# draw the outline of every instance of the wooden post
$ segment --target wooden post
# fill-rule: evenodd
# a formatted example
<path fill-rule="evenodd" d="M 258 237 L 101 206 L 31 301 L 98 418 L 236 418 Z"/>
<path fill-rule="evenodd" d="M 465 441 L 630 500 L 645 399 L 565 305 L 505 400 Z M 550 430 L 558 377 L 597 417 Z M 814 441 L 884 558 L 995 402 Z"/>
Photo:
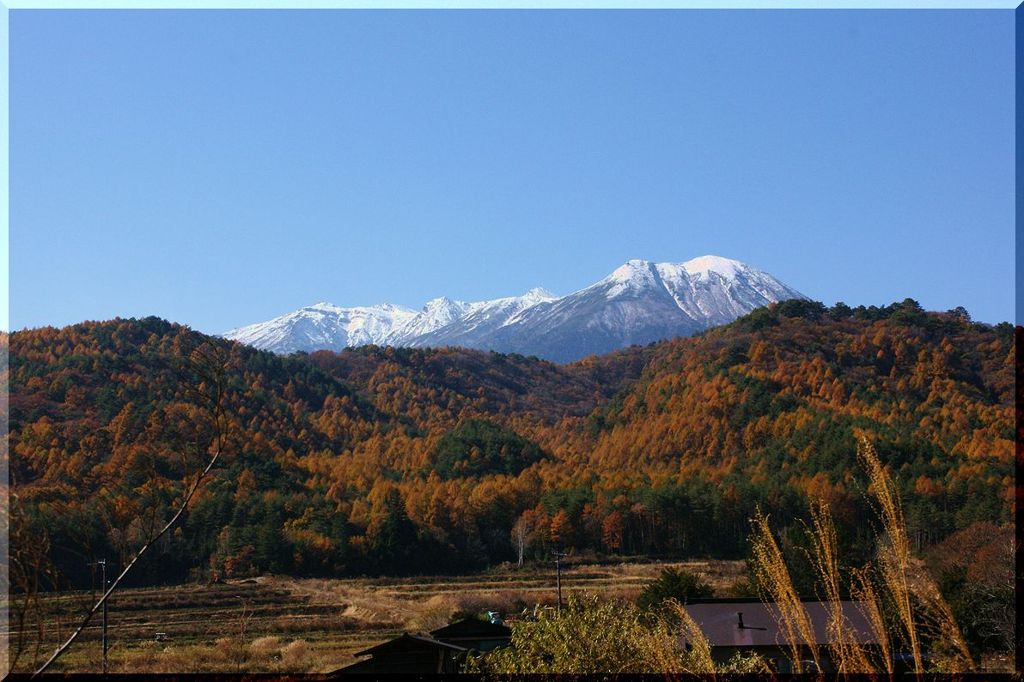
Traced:
<path fill-rule="evenodd" d="M 557 613 L 560 614 L 562 603 L 561 585 L 560 576 L 560 560 L 567 555 L 562 552 L 555 551 L 553 554 L 555 558 L 556 568 L 556 581 L 557 603 Z"/>

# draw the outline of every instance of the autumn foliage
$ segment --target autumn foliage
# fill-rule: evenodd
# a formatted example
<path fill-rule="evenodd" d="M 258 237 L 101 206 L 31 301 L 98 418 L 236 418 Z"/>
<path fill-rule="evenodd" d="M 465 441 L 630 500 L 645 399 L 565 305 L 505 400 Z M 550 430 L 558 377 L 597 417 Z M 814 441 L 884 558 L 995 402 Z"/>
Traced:
<path fill-rule="evenodd" d="M 552 548 L 615 554 L 741 557 L 757 506 L 783 531 L 813 499 L 829 502 L 845 555 L 870 545 L 869 509 L 856 474 L 856 437 L 869 434 L 900 489 L 911 549 L 921 551 L 976 522 L 1003 524 L 1012 518 L 1014 430 L 1013 328 L 972 323 L 961 314 L 925 313 L 912 300 L 882 308 L 832 308 L 799 300 L 759 310 L 724 328 L 559 366 L 534 358 L 458 349 L 365 348 L 281 357 L 201 334 L 152 317 L 15 332 L 10 335 L 10 468 L 13 485 L 12 510 L 25 537 L 41 538 L 58 573 L 73 583 L 88 583 L 87 560 L 100 554 L 125 560 L 180 500 L 184 480 L 206 453 L 193 451 L 204 423 L 181 362 L 195 347 L 208 342 L 225 348 L 231 442 L 222 463 L 194 500 L 180 528 L 160 542 L 161 558 L 139 567 L 136 583 L 279 572 L 308 575 L 466 571 L 498 562 L 547 556 Z"/>

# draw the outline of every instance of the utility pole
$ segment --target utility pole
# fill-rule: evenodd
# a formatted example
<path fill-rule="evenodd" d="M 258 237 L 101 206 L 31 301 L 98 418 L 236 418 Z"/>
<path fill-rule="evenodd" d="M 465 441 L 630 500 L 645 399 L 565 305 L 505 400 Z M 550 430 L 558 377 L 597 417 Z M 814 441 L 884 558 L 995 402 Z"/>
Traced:
<path fill-rule="evenodd" d="M 563 552 L 553 551 L 553 556 L 555 557 L 556 569 L 556 580 L 557 602 L 557 612 L 560 614 L 562 603 L 560 572 L 560 562 L 567 554 Z"/>
<path fill-rule="evenodd" d="M 107 604 L 107 600 L 104 600 L 102 607 L 102 670 L 103 674 L 108 674 L 108 638 L 107 633 L 108 629 Z M 108 587 L 106 575 L 106 558 L 95 561 L 95 565 L 101 566 L 101 580 L 102 584 L 101 593 L 105 594 Z"/>

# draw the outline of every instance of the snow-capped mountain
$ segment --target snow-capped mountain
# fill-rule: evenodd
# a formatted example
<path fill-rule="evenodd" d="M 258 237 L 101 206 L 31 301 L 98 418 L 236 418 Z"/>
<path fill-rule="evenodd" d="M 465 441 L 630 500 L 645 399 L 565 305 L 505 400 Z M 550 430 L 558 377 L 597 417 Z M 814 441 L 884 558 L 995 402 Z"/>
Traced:
<path fill-rule="evenodd" d="M 403 324 L 393 329 L 385 340 L 387 344 L 398 346 L 411 345 L 414 340 L 439 328 L 456 321 L 466 314 L 471 305 L 461 301 L 457 301 L 444 297 L 429 300 L 420 312 Z"/>
<path fill-rule="evenodd" d="M 521 296 L 469 303 L 443 298 L 432 299 L 418 312 L 398 306 L 384 305 L 361 308 L 341 308 L 328 304 L 317 304 L 269 321 L 229 331 L 223 336 L 279 353 L 332 349 L 370 343 L 399 346 L 461 346 L 538 356 L 564 363 L 592 354 L 681 335 L 689 335 L 709 327 L 724 324 L 771 302 L 805 297 L 767 273 L 741 262 L 716 256 L 704 256 L 680 264 L 630 260 L 599 282 L 561 298 L 536 288 Z"/>
<path fill-rule="evenodd" d="M 340 350 L 346 347 L 370 344 L 385 344 L 396 328 L 412 322 L 419 314 L 405 307 L 387 304 L 364 307 L 343 308 L 327 303 L 321 302 L 268 321 L 227 331 L 223 336 L 262 349 L 284 354 L 317 349 Z"/>
<path fill-rule="evenodd" d="M 346 308 L 327 303 L 318 303 L 267 321 L 226 331 L 223 336 L 261 349 L 283 354 L 299 351 L 340 350 L 346 347 L 370 344 L 398 346 L 457 345 L 443 342 L 427 344 L 423 342 L 437 330 L 459 325 L 459 329 L 468 333 L 486 330 L 503 324 L 516 314 L 538 303 L 556 299 L 554 295 L 536 287 L 522 296 L 469 303 L 442 297 L 429 300 L 419 312 L 400 306 L 388 304 Z"/>
<path fill-rule="evenodd" d="M 469 304 L 461 317 L 421 335 L 408 340 L 408 345 L 423 347 L 456 345 L 474 348 L 490 349 L 490 338 L 503 327 L 515 324 L 521 314 L 537 305 L 558 300 L 557 296 L 541 288 L 534 288 L 522 296 L 503 298 Z"/>

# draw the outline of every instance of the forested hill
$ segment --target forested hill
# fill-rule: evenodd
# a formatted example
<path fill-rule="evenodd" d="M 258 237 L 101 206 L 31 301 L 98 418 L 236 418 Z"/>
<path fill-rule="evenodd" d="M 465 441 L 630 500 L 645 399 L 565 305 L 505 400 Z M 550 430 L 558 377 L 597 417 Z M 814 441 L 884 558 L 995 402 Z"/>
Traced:
<path fill-rule="evenodd" d="M 881 308 L 826 307 L 807 301 L 784 302 L 703 334 L 558 365 L 533 358 L 458 349 L 402 349 L 371 347 L 280 357 L 149 317 L 10 334 L 10 440 L 13 518 L 12 551 L 28 551 L 16 538 L 31 538 L 64 577 L 83 580 L 90 557 L 106 555 L 124 562 L 180 499 L 184 478 L 201 466 L 211 439 L 209 414 L 199 397 L 210 394 L 211 381 L 194 359 L 212 356 L 222 366 L 227 388 L 223 402 L 231 421 L 227 454 L 192 504 L 183 524 L 140 569 L 136 580 L 148 582 L 267 571 L 312 574 L 462 571 L 516 558 L 513 525 L 528 557 L 545 555 L 553 546 L 605 553 L 744 556 L 747 520 L 760 504 L 782 528 L 804 513 L 808 495 L 832 500 L 849 548 L 857 549 L 869 517 L 855 455 L 855 433 L 869 434 L 901 484 L 912 534 L 921 548 L 979 520 L 1009 521 L 1013 488 L 1014 382 L 1013 327 L 972 324 L 963 312 L 925 313 L 911 300 Z"/>

